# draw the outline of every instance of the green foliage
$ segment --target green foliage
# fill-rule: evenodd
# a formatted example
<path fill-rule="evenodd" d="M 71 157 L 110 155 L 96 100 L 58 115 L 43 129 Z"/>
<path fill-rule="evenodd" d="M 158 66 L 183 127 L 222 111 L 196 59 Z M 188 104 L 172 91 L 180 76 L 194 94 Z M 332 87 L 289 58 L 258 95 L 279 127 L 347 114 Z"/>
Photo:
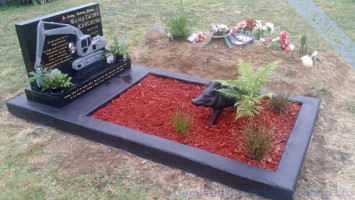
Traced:
<path fill-rule="evenodd" d="M 182 5 L 182 1 L 180 1 L 180 7 L 178 11 L 174 14 L 169 16 L 164 20 L 166 27 L 166 32 L 170 33 L 172 35 L 173 39 L 179 40 L 183 40 L 187 38 L 190 35 L 191 31 L 191 27 L 194 22 L 193 23 L 194 20 L 190 18 L 187 12 L 183 9 Z"/>
<path fill-rule="evenodd" d="M 122 38 L 116 37 L 113 39 L 113 43 L 107 48 L 108 52 L 106 52 L 106 55 L 121 56 L 125 56 L 130 57 L 129 55 L 128 48 L 129 50 L 129 45 L 126 45 L 126 38 L 124 35 Z"/>
<path fill-rule="evenodd" d="M 276 49 L 278 50 L 282 50 L 280 43 L 280 37 L 276 37 L 278 38 L 275 38 L 272 40 L 271 41 L 267 47 L 268 48 Z"/>
<path fill-rule="evenodd" d="M 36 81 L 38 81 L 41 86 L 43 91 L 50 89 L 67 88 L 73 85 L 70 81 L 71 81 L 71 77 L 68 77 L 68 74 L 64 74 L 62 73 L 57 69 L 55 69 L 50 72 L 48 70 L 41 67 L 41 73 L 30 72 L 29 74 L 32 76 L 29 80 L 30 83 Z"/>
<path fill-rule="evenodd" d="M 289 104 L 290 104 L 289 99 L 289 95 L 286 94 L 282 92 L 274 95 L 270 98 L 270 102 L 271 108 L 279 112 L 280 113 L 285 113 Z"/>
<path fill-rule="evenodd" d="M 252 123 L 250 123 L 243 134 L 243 139 L 244 143 L 242 146 L 247 152 L 248 153 L 248 157 L 253 160 L 259 161 L 269 152 L 272 147 L 273 142 L 273 138 L 270 134 L 271 130 L 266 128 L 261 125 L 257 126 Z"/>
<path fill-rule="evenodd" d="M 347 102 L 346 106 L 347 108 L 351 113 L 355 114 L 355 100 Z"/>
<path fill-rule="evenodd" d="M 307 55 L 309 51 L 307 45 L 307 40 L 305 35 L 303 35 L 301 39 L 301 46 L 299 50 L 300 55 L 302 56 Z"/>
<path fill-rule="evenodd" d="M 234 105 L 237 109 L 237 114 L 236 119 L 245 116 L 252 117 L 260 112 L 263 108 L 258 105 L 259 101 L 263 98 L 272 94 L 270 93 L 260 94 L 261 89 L 264 82 L 269 81 L 268 78 L 272 73 L 272 72 L 277 66 L 277 62 L 270 63 L 265 65 L 265 67 L 261 68 L 256 72 L 253 72 L 251 65 L 239 59 L 239 72 L 238 79 L 236 80 L 219 81 L 224 85 L 230 87 L 228 88 L 223 88 L 218 90 L 226 96 L 235 99 L 240 99 Z M 239 91 L 230 88 L 238 88 Z"/>
<path fill-rule="evenodd" d="M 173 112 L 172 118 L 172 122 L 176 131 L 180 134 L 184 136 L 187 136 L 187 133 L 186 133 L 190 126 L 190 118 L 189 116 L 184 114 L 180 109 L 177 109 L 174 114 Z"/>

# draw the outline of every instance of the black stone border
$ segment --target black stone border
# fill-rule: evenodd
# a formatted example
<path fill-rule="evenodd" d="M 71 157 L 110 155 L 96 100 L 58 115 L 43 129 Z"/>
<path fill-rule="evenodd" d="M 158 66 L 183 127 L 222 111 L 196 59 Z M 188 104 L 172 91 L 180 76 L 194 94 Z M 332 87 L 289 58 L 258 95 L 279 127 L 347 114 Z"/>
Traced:
<path fill-rule="evenodd" d="M 132 65 L 131 69 L 126 71 L 86 94 L 82 97 L 60 109 L 29 101 L 24 94 L 7 102 L 9 112 L 16 116 L 30 121 L 48 126 L 80 136 L 84 138 L 125 150 L 137 155 L 163 164 L 182 169 L 224 184 L 237 189 L 274 199 L 292 199 L 301 168 L 309 146 L 315 121 L 317 116 L 320 99 L 293 95 L 292 100 L 303 104 L 295 123 L 276 171 L 271 171 L 236 161 L 205 151 L 131 129 L 92 118 L 88 115 L 125 91 L 149 74 L 176 79 L 185 82 L 197 84 L 208 84 L 209 80 L 172 72 Z"/>

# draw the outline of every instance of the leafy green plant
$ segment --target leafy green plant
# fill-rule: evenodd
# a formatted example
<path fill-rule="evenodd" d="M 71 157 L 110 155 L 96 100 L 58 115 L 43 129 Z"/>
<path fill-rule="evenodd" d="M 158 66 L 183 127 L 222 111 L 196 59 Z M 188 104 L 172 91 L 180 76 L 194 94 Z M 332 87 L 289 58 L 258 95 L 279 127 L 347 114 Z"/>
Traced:
<path fill-rule="evenodd" d="M 303 56 L 307 54 L 307 47 L 306 40 L 307 42 L 306 37 L 304 34 L 301 38 L 301 46 L 299 50 L 301 56 Z"/>
<path fill-rule="evenodd" d="M 117 57 L 124 56 L 130 57 L 129 55 L 128 48 L 129 50 L 129 45 L 126 45 L 126 37 L 124 36 L 120 38 L 119 37 L 115 37 L 113 40 L 112 44 L 107 48 L 106 55 L 108 56 L 112 55 Z"/>
<path fill-rule="evenodd" d="M 269 81 L 268 78 L 272 73 L 272 72 L 277 66 L 277 62 L 270 63 L 265 65 L 265 67 L 261 68 L 256 72 L 253 72 L 251 65 L 239 59 L 239 74 L 237 80 L 233 80 L 221 81 L 222 85 L 228 86 L 228 88 L 223 88 L 218 90 L 227 97 L 239 99 L 234 105 L 237 109 L 237 114 L 236 119 L 245 116 L 252 117 L 260 112 L 263 108 L 258 105 L 261 99 L 267 96 L 271 96 L 271 93 L 261 94 L 262 84 L 267 81 Z M 238 90 L 232 89 L 234 88 L 238 88 Z"/>
<path fill-rule="evenodd" d="M 166 27 L 166 32 L 170 33 L 172 35 L 173 39 L 180 40 L 186 39 L 190 34 L 191 32 L 191 27 L 193 23 L 194 20 L 189 17 L 188 13 L 184 10 L 182 5 L 182 1 L 180 1 L 180 7 L 178 11 L 174 14 L 169 16 L 164 20 Z"/>
<path fill-rule="evenodd" d="M 278 37 L 271 40 L 271 41 L 267 46 L 267 48 L 277 49 L 278 50 L 282 50 L 280 42 L 280 37 Z"/>
<path fill-rule="evenodd" d="M 241 145 L 248 154 L 248 157 L 253 160 L 259 161 L 271 150 L 274 140 L 272 136 L 270 135 L 271 129 L 269 129 L 261 125 L 257 126 L 252 123 L 250 123 L 242 134 L 244 143 Z"/>
<path fill-rule="evenodd" d="M 270 99 L 270 102 L 271 108 L 279 112 L 280 113 L 285 113 L 287 110 L 288 105 L 290 104 L 289 99 L 289 95 L 288 95 L 283 92 L 273 95 Z"/>
<path fill-rule="evenodd" d="M 299 50 L 300 56 L 311 55 L 312 53 L 311 47 L 310 49 L 307 43 L 307 39 L 305 35 L 304 35 L 301 37 L 300 44 L 301 45 Z"/>
<path fill-rule="evenodd" d="M 44 91 L 50 89 L 68 88 L 69 87 L 73 85 L 70 81 L 71 81 L 71 77 L 68 76 L 68 74 L 62 74 L 60 70 L 56 69 L 54 69 L 50 71 L 48 69 L 41 67 L 40 69 L 41 73 L 30 72 L 29 75 L 31 76 L 29 79 L 30 84 L 32 82 L 37 81 L 41 87 L 43 92 Z"/>
<path fill-rule="evenodd" d="M 187 136 L 187 133 L 186 133 L 190 126 L 190 119 L 189 115 L 184 114 L 180 109 L 177 109 L 174 114 L 173 112 L 172 118 L 172 122 L 176 131 L 180 134 L 184 136 Z"/>

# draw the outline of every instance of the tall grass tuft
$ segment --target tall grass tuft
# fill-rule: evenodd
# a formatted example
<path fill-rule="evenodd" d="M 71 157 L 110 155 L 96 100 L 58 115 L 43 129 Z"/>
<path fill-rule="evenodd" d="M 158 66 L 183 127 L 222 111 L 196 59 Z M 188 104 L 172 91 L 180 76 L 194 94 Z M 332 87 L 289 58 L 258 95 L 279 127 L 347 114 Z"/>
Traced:
<path fill-rule="evenodd" d="M 253 160 L 259 161 L 271 150 L 272 146 L 274 140 L 272 136 L 270 135 L 271 129 L 265 127 L 261 125 L 257 126 L 256 126 L 251 122 L 243 133 L 243 138 L 244 144 L 242 145 L 245 150 L 247 151 L 248 155 L 249 158 Z"/>
<path fill-rule="evenodd" d="M 287 110 L 289 103 L 290 105 L 289 99 L 289 95 L 286 94 L 282 92 L 274 95 L 270 98 L 270 102 L 271 108 L 279 112 L 280 113 L 285 113 Z"/>
<path fill-rule="evenodd" d="M 184 136 L 188 136 L 187 133 L 186 133 L 190 126 L 190 116 L 185 114 L 179 109 L 178 108 L 172 116 L 172 122 L 176 131 L 180 134 Z"/>

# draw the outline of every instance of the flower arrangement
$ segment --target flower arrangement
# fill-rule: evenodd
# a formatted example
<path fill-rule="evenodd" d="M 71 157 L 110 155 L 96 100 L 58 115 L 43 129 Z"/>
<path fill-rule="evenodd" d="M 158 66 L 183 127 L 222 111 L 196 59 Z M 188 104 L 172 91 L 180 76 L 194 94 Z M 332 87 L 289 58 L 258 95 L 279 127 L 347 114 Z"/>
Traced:
<path fill-rule="evenodd" d="M 253 19 L 249 19 L 245 21 L 244 20 L 241 22 L 235 27 L 233 27 L 233 31 L 234 33 L 238 33 L 251 34 L 257 22 Z"/>
<path fill-rule="evenodd" d="M 229 30 L 228 26 L 223 24 L 212 24 L 210 28 L 210 31 L 214 34 L 219 34 L 228 32 Z"/>
<path fill-rule="evenodd" d="M 265 37 L 264 36 L 265 31 L 267 31 L 269 35 L 270 34 L 273 33 L 274 29 L 274 25 L 272 23 L 268 22 L 265 23 L 265 25 L 262 25 L 261 20 L 256 20 L 256 22 L 255 26 L 253 30 L 253 32 L 257 40 L 258 38 L 258 40 Z"/>
<path fill-rule="evenodd" d="M 38 85 L 40 85 L 42 89 L 42 91 L 45 91 L 49 89 L 54 90 L 67 88 L 74 85 L 70 82 L 72 78 L 67 75 L 69 74 L 62 74 L 60 70 L 56 69 L 54 69 L 50 71 L 41 67 L 40 69 L 40 73 L 31 72 L 28 74 L 32 76 L 29 80 L 30 83 L 36 81 L 37 81 Z"/>
<path fill-rule="evenodd" d="M 291 51 L 291 45 L 289 39 L 288 41 L 288 37 L 289 33 L 286 31 L 282 31 L 280 35 L 280 39 L 279 39 L 281 47 L 283 51 L 287 52 Z M 294 46 L 292 49 L 293 51 Z"/>
<path fill-rule="evenodd" d="M 280 34 L 280 37 L 278 37 L 274 39 L 269 43 L 269 39 L 267 38 L 265 38 L 261 41 L 264 41 L 264 45 L 268 47 L 269 48 L 279 49 L 285 51 L 283 52 L 288 52 L 294 49 L 294 45 L 289 43 L 291 42 L 288 39 L 288 35 L 290 34 L 286 31 L 282 31 Z"/>
<path fill-rule="evenodd" d="M 199 33 L 192 33 L 188 38 L 188 40 L 194 44 L 199 41 L 203 41 L 204 39 L 203 33 L 201 32 Z"/>

